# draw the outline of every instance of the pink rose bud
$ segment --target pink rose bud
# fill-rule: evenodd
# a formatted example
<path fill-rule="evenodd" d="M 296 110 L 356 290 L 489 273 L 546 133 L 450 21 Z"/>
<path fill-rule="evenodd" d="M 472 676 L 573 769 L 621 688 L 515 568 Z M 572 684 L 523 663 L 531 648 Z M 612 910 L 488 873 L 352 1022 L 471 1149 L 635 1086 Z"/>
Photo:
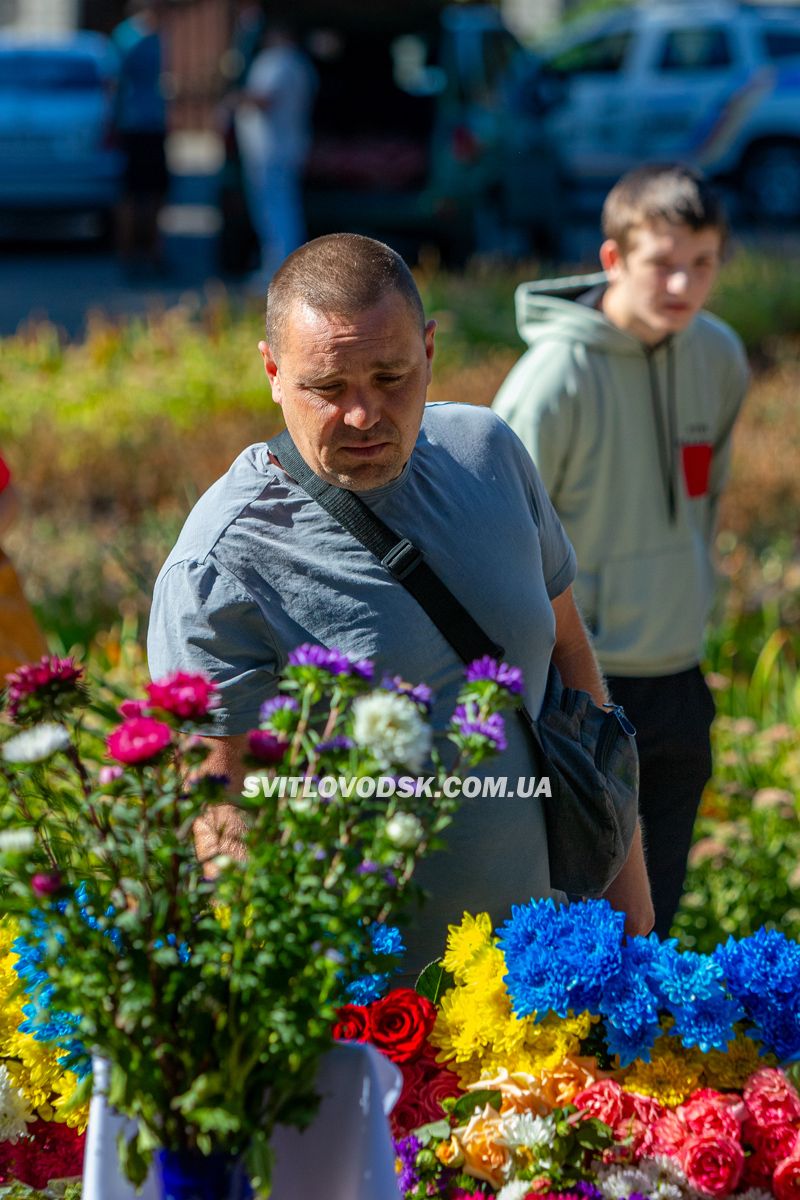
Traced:
<path fill-rule="evenodd" d="M 62 884 L 62 878 L 58 871 L 42 872 L 34 874 L 31 881 L 31 886 L 34 893 L 38 896 L 43 898 L 52 896 L 56 894 L 61 890 Z"/>
<path fill-rule="evenodd" d="M 119 766 L 104 766 L 100 768 L 98 779 L 101 786 L 108 786 L 123 775 L 123 768 Z"/>
<path fill-rule="evenodd" d="M 131 719 L 144 716 L 147 709 L 147 702 L 144 700 L 131 700 L 129 699 L 122 702 L 118 707 L 118 711 L 123 718 L 127 719 Z"/>

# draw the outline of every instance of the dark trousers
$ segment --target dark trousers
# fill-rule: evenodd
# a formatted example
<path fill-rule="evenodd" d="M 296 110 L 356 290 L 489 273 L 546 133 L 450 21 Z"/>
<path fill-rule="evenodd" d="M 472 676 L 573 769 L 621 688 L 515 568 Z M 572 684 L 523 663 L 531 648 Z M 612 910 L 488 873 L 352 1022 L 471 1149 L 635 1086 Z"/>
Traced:
<path fill-rule="evenodd" d="M 677 674 L 658 677 L 607 677 L 607 683 L 613 701 L 622 705 L 637 730 L 637 743 L 640 761 L 640 813 L 643 829 L 646 861 L 655 911 L 655 932 L 661 937 L 667 937 L 681 897 L 695 818 L 703 789 L 712 772 L 710 728 L 715 713 L 714 702 L 698 666 Z"/>

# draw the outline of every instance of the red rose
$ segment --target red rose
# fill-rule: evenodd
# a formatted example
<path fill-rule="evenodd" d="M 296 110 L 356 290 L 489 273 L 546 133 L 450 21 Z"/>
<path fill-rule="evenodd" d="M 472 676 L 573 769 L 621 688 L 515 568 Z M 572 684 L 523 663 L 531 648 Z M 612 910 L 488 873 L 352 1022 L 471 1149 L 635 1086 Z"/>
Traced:
<path fill-rule="evenodd" d="M 436 1020 L 436 1008 L 428 999 L 409 988 L 401 988 L 393 991 L 372 1005 L 370 1014 L 371 1026 L 370 1039 L 374 1045 L 393 1061 L 400 1064 L 415 1061 L 420 1055 Z"/>
<path fill-rule="evenodd" d="M 629 1152 L 635 1161 L 645 1155 L 649 1156 L 653 1154 L 655 1126 L 666 1110 L 654 1098 L 622 1090 L 622 1117 L 613 1127 L 615 1142 L 626 1143 Z"/>
<path fill-rule="evenodd" d="M 751 1076 L 743 1091 L 744 1100 L 750 1113 L 758 1123 L 764 1126 L 792 1123 L 800 1120 L 800 1096 L 781 1070 L 774 1068 L 762 1068 Z"/>
<path fill-rule="evenodd" d="M 727 1137 L 710 1135 L 706 1136 L 692 1136 L 685 1143 L 679 1155 L 681 1165 L 691 1186 L 705 1195 L 715 1197 L 725 1196 L 734 1191 L 742 1175 L 745 1158 L 743 1150 L 739 1142 Z"/>
<path fill-rule="evenodd" d="M 690 1096 L 688 1100 L 677 1108 L 677 1115 L 692 1133 L 698 1135 L 717 1135 L 739 1141 L 741 1134 L 741 1122 L 738 1109 L 744 1110 L 744 1106 L 738 1104 L 736 1098 L 731 1102 L 721 1094 L 708 1089 L 703 1089 Z"/>
<path fill-rule="evenodd" d="M 435 1062 L 435 1051 L 427 1045 L 416 1061 L 403 1064 L 402 1069 L 404 1081 L 402 1093 L 392 1113 L 391 1122 L 395 1137 L 402 1137 L 421 1125 L 440 1119 L 443 1115 L 441 1101 L 449 1097 L 458 1097 L 463 1093 L 456 1074 Z"/>
<path fill-rule="evenodd" d="M 366 1007 L 353 1004 L 346 1004 L 337 1009 L 337 1020 L 333 1028 L 333 1036 L 335 1040 L 364 1042 L 370 1039 L 370 1014 Z"/>
<path fill-rule="evenodd" d="M 772 1183 L 772 1189 L 777 1200 L 798 1200 L 800 1196 L 800 1157 L 789 1157 L 779 1164 L 774 1173 Z"/>
<path fill-rule="evenodd" d="M 201 720 L 207 716 L 212 706 L 217 689 L 204 675 L 187 673 L 179 671 L 168 677 L 151 683 L 146 689 L 150 706 L 162 710 L 182 719 Z"/>
<path fill-rule="evenodd" d="M 745 1178 L 749 1186 L 758 1186 L 769 1190 L 773 1171 L 784 1160 L 792 1156 L 797 1140 L 797 1128 L 790 1124 L 782 1124 L 767 1126 L 761 1125 L 751 1118 L 744 1123 L 742 1130 L 743 1139 L 754 1151 L 748 1156 L 745 1166 Z"/>
<path fill-rule="evenodd" d="M 591 1118 L 595 1118 L 614 1128 L 624 1117 L 624 1092 L 618 1083 L 608 1078 L 596 1081 L 575 1096 L 573 1102 L 578 1110 L 584 1112 Z"/>

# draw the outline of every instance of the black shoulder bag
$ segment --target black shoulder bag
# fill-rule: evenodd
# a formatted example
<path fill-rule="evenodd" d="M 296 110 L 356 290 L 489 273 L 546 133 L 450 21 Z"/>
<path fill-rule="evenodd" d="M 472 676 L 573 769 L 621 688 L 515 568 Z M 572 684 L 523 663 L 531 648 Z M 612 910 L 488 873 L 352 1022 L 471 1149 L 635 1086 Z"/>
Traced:
<path fill-rule="evenodd" d="M 535 721 L 524 706 L 516 711 L 529 737 L 539 778 L 549 778 L 551 796 L 540 796 L 545 816 L 551 885 L 572 895 L 601 896 L 625 863 L 637 824 L 639 771 L 634 729 L 620 705 L 597 706 L 586 692 L 564 686 L 556 668 L 551 662 L 541 712 Z M 268 443 L 287 473 L 348 532 L 377 557 L 386 570 L 409 591 L 465 663 L 486 655 L 501 660 L 505 651 L 487 635 L 424 560 L 422 552 L 407 539 L 399 537 L 352 492 L 326 483 L 308 467 L 286 430 Z"/>

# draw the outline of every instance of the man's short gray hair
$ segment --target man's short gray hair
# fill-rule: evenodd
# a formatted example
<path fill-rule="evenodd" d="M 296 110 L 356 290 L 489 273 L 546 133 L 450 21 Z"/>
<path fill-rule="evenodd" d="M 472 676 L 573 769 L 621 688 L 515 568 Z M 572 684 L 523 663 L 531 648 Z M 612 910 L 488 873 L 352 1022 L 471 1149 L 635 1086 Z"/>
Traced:
<path fill-rule="evenodd" d="M 424 336 L 425 322 L 423 306 L 416 284 L 407 265 L 399 254 L 380 241 L 353 233 L 336 233 L 317 238 L 303 245 L 289 255 L 273 277 L 267 293 L 266 336 L 273 354 L 277 352 L 283 332 L 293 307 L 298 301 L 320 314 L 350 317 L 375 306 L 390 292 L 395 291 L 403 297 Z"/>

